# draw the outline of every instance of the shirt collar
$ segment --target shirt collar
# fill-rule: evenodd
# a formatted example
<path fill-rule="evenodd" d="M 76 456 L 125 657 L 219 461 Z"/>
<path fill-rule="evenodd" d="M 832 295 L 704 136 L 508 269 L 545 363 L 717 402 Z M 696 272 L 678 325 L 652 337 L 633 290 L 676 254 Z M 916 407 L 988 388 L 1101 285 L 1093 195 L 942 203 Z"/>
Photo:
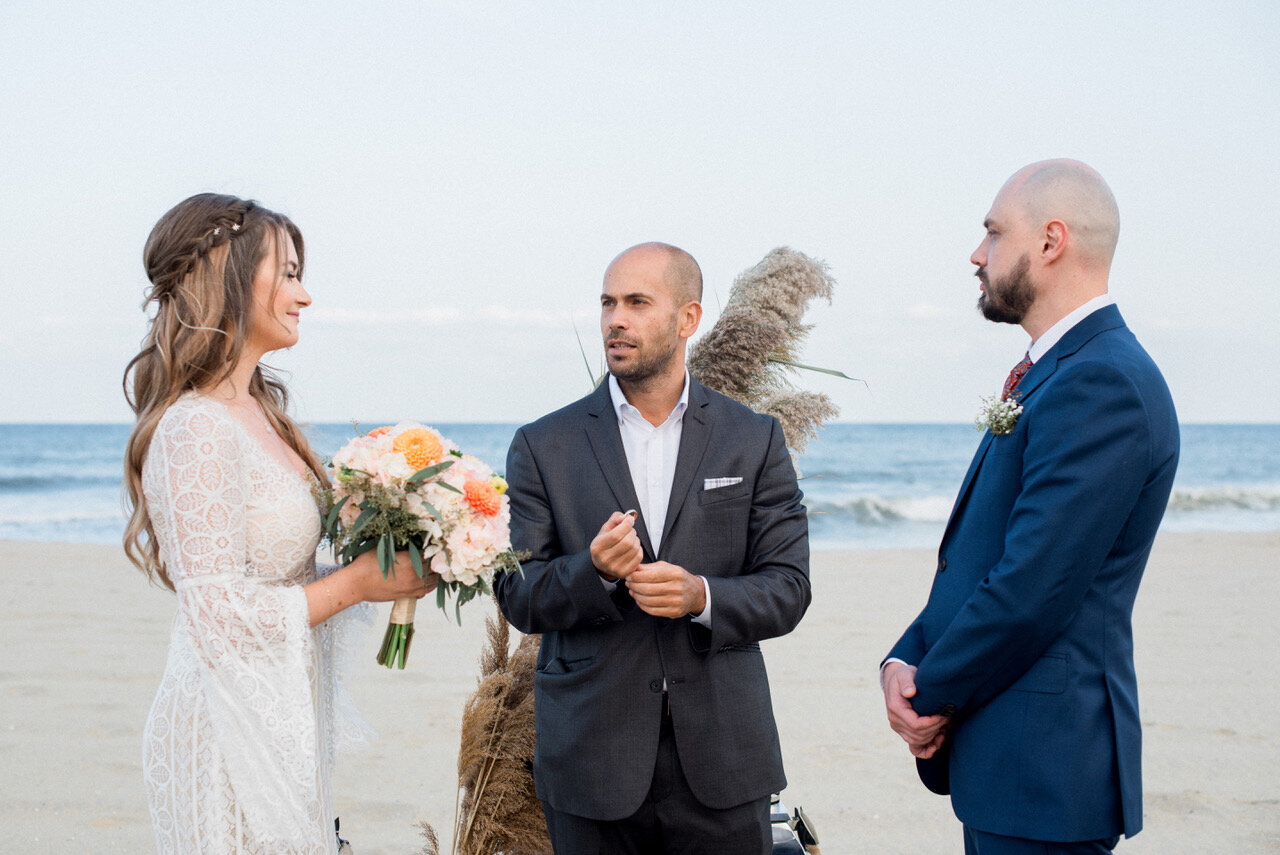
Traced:
<path fill-rule="evenodd" d="M 640 416 L 639 410 L 628 402 L 615 376 L 609 373 L 608 379 L 611 401 L 617 418 L 622 421 L 624 413 L 630 413 Z M 664 422 L 670 421 L 674 416 L 681 415 L 687 409 L 690 384 L 690 377 L 687 367 L 684 373 L 684 384 L 681 396 L 677 404 Z"/>
<path fill-rule="evenodd" d="M 1069 313 L 1052 326 L 1029 346 L 1027 353 L 1033 363 L 1037 363 L 1068 331 L 1092 313 L 1115 302 L 1109 294 L 1103 294 L 1089 300 Z"/>

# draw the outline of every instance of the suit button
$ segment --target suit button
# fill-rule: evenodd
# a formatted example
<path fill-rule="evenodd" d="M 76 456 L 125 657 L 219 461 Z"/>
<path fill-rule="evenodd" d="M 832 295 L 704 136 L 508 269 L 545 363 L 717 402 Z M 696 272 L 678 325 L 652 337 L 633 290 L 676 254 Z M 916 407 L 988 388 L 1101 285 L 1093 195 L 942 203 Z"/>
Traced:
<path fill-rule="evenodd" d="M 661 680 L 653 680 L 649 684 L 650 691 L 657 692 L 661 691 L 662 685 Z"/>
<path fill-rule="evenodd" d="M 938 573 L 945 572 L 947 566 L 947 562 L 945 558 L 940 558 L 938 562 L 937 569 Z"/>
<path fill-rule="evenodd" d="M 938 714 L 943 716 L 950 717 L 955 714 L 957 709 L 955 704 L 951 703 L 947 703 L 943 705 Z"/>

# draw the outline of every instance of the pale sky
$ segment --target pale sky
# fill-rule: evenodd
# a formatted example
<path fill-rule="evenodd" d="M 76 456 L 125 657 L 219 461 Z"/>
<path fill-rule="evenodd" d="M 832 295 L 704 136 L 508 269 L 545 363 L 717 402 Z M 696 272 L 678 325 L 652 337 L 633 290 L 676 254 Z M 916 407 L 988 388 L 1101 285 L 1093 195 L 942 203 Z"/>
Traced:
<path fill-rule="evenodd" d="M 0 421 L 129 421 L 119 381 L 144 332 L 142 246 L 152 225 L 171 205 L 198 191 L 234 192 L 292 216 L 306 237 L 309 308 L 298 347 L 267 359 L 286 371 L 303 420 L 528 421 L 589 391 L 573 327 L 599 362 L 598 297 L 603 268 L 620 249 L 658 239 L 689 249 L 704 267 L 708 329 L 735 276 L 780 244 L 826 260 L 838 282 L 833 304 L 817 307 L 805 360 L 867 379 L 870 387 L 810 374 L 801 384 L 833 395 L 846 421 L 969 421 L 1027 347 L 1022 330 L 981 320 L 969 257 L 995 191 L 1022 164 L 1052 156 L 1077 157 L 1098 169 L 1114 188 L 1123 221 L 1111 289 L 1130 325 L 1163 369 L 1184 421 L 1280 421 L 1280 264 L 1271 251 L 1280 228 L 1280 3 L 1167 3 L 599 2 L 137 3 L 4 0 L 0 27 Z"/>

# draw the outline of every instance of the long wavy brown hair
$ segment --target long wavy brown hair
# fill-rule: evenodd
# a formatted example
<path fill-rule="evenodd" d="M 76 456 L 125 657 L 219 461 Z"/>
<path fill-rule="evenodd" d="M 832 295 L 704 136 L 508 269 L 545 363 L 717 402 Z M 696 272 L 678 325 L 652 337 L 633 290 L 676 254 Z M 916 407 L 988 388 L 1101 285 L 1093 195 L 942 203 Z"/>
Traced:
<path fill-rule="evenodd" d="M 124 471 L 125 499 L 131 513 L 123 538 L 125 553 L 151 580 L 173 590 L 174 585 L 161 559 L 142 485 L 142 471 L 151 439 L 165 411 L 186 391 L 206 392 L 227 379 L 242 356 L 253 310 L 253 280 L 256 267 L 271 249 L 283 255 L 285 237 L 291 238 L 297 251 L 299 279 L 303 271 L 304 247 L 301 233 L 288 217 L 234 196 L 205 193 L 189 197 L 162 216 L 148 236 L 143 255 L 149 286 L 143 308 L 152 315 L 139 353 L 129 363 L 123 376 L 124 393 L 138 420 L 127 444 Z M 284 384 L 260 364 L 251 376 L 250 393 L 259 403 L 278 435 L 301 457 L 324 484 L 328 481 L 301 429 L 287 416 L 288 395 Z"/>

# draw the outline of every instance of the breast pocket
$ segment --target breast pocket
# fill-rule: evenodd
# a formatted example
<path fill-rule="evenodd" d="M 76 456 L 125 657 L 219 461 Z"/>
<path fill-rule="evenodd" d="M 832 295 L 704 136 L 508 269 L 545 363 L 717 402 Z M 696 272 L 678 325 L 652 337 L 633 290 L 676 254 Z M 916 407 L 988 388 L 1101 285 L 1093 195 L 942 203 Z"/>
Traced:
<path fill-rule="evenodd" d="M 712 489 L 703 489 L 699 491 L 698 502 L 701 507 L 706 507 L 723 503 L 749 496 L 751 485 L 745 481 L 736 484 Z"/>

